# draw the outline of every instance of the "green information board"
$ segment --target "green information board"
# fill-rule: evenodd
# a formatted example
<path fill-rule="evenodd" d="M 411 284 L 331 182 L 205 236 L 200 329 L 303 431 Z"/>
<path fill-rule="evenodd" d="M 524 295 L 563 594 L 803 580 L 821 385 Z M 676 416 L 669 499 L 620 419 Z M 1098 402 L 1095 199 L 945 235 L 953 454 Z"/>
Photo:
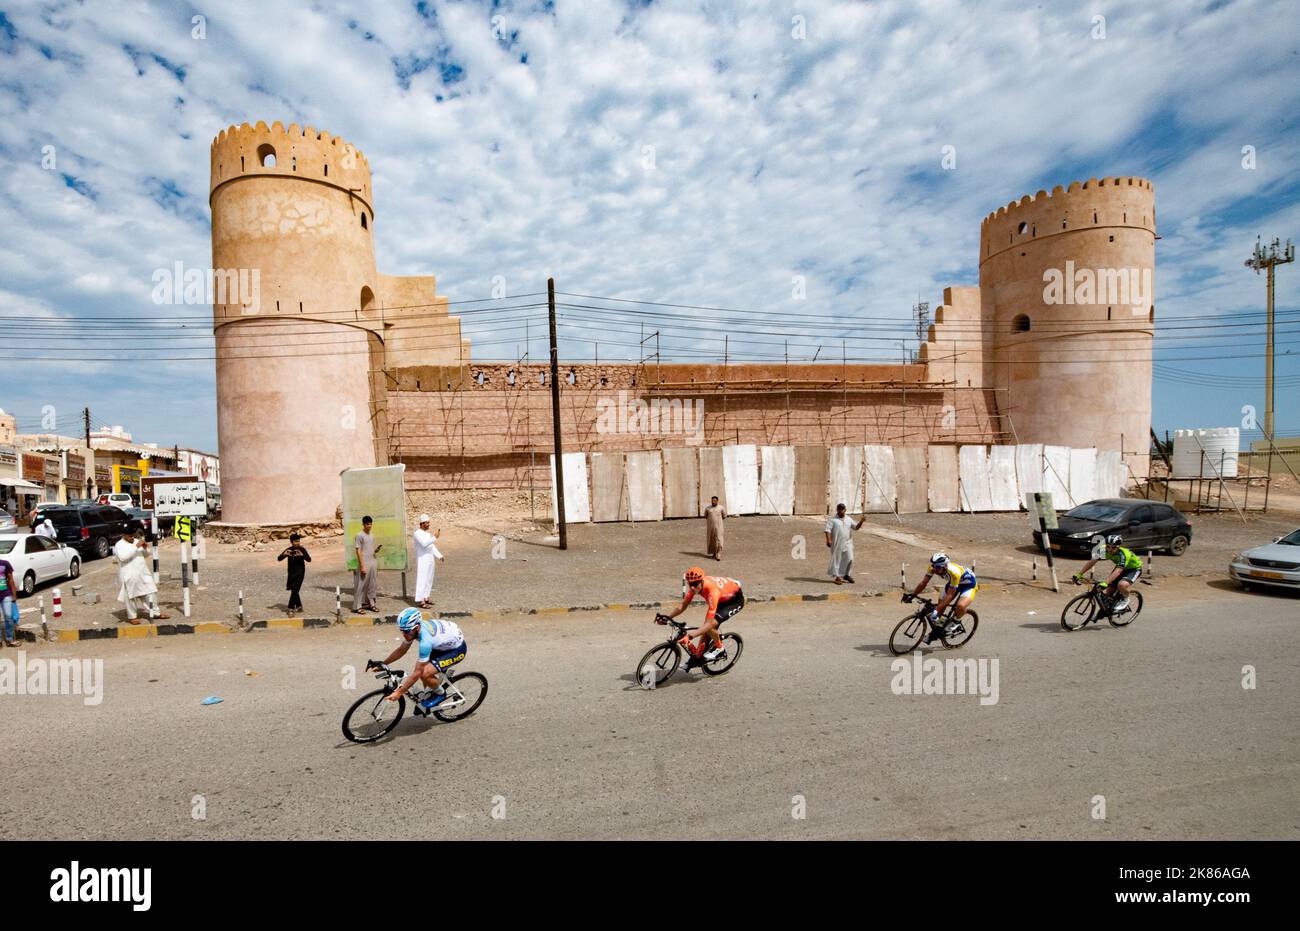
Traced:
<path fill-rule="evenodd" d="M 364 469 L 349 469 L 341 474 L 345 558 L 347 567 L 353 571 L 357 568 L 355 537 L 362 529 L 362 518 L 367 515 L 373 518 L 372 532 L 377 548 L 377 563 L 380 570 L 407 570 L 406 508 L 404 486 L 404 464 Z"/>

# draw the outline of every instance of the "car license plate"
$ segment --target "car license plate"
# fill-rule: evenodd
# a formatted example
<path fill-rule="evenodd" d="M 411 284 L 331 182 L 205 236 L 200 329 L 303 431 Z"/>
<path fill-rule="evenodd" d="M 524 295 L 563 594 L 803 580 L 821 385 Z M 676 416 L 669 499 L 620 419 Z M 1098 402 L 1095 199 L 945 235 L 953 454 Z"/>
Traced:
<path fill-rule="evenodd" d="M 1250 574 L 1253 577 L 1274 580 L 1281 580 L 1285 577 L 1280 573 L 1259 571 L 1251 571 Z"/>

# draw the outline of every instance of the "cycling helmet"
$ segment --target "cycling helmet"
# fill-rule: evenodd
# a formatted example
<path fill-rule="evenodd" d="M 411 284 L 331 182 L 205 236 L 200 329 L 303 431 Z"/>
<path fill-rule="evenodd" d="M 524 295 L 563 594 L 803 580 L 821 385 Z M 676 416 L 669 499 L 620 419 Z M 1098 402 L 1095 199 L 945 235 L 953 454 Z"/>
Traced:
<path fill-rule="evenodd" d="M 686 582 L 692 585 L 702 582 L 704 575 L 703 569 L 699 567 L 691 567 L 686 572 L 684 577 Z"/>
<path fill-rule="evenodd" d="M 398 615 L 397 622 L 398 628 L 404 632 L 409 632 L 418 629 L 420 624 L 423 620 L 423 616 L 417 608 L 407 608 Z"/>
<path fill-rule="evenodd" d="M 1120 546 L 1123 542 L 1122 536 L 1118 534 L 1111 534 L 1106 537 L 1106 542 L 1107 546 Z"/>
<path fill-rule="evenodd" d="M 930 564 L 931 568 L 940 570 L 947 566 L 949 559 L 945 553 L 940 552 L 935 554 L 931 557 Z"/>

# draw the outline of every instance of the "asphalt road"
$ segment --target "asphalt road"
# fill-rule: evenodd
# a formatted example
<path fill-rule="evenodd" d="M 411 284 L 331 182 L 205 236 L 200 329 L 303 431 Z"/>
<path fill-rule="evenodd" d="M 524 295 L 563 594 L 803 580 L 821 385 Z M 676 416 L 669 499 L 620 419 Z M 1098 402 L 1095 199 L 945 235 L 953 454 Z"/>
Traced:
<path fill-rule="evenodd" d="M 747 638 L 743 658 L 729 675 L 678 677 L 652 693 L 631 680 L 636 661 L 663 634 L 646 615 L 625 612 L 466 622 L 470 667 L 489 676 L 491 691 L 478 714 L 452 725 L 408 717 L 385 743 L 359 747 L 341 739 L 340 717 L 359 692 L 343 689 L 343 666 L 384 654 L 396 641 L 392 627 L 43 645 L 26 651 L 26 659 L 103 659 L 103 702 L 88 706 L 83 696 L 0 696 L 7 750 L 0 757 L 0 838 L 1300 838 L 1300 651 L 1297 596 L 1249 594 L 1195 580 L 1170 579 L 1143 589 L 1148 607 L 1132 627 L 1065 633 L 1056 622 L 1065 597 L 1018 588 L 979 595 L 982 625 L 968 648 L 929 656 L 998 659 L 997 703 L 982 705 L 977 695 L 897 695 L 885 643 L 903 608 L 891 595 L 858 604 L 753 604 L 732 623 Z M 1242 688 L 1245 665 L 1256 667 L 1257 688 Z M 0 661 L 17 662 L 18 650 L 3 650 Z"/>

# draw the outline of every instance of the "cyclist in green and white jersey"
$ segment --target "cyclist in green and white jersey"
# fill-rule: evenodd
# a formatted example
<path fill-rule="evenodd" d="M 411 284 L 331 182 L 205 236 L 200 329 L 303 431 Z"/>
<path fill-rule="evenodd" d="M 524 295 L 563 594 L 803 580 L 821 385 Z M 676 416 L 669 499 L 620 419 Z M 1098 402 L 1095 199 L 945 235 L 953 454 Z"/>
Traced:
<path fill-rule="evenodd" d="M 1123 540 L 1119 534 L 1111 534 L 1106 538 L 1105 557 L 1115 564 L 1115 568 L 1102 586 L 1104 588 L 1114 584 L 1119 592 L 1117 601 L 1112 610 L 1118 614 L 1128 609 L 1128 596 L 1132 586 L 1141 575 L 1143 564 L 1140 558 L 1130 550 L 1122 546 Z M 1093 566 L 1100 561 L 1101 556 L 1093 556 L 1073 578 L 1080 582 Z"/>

